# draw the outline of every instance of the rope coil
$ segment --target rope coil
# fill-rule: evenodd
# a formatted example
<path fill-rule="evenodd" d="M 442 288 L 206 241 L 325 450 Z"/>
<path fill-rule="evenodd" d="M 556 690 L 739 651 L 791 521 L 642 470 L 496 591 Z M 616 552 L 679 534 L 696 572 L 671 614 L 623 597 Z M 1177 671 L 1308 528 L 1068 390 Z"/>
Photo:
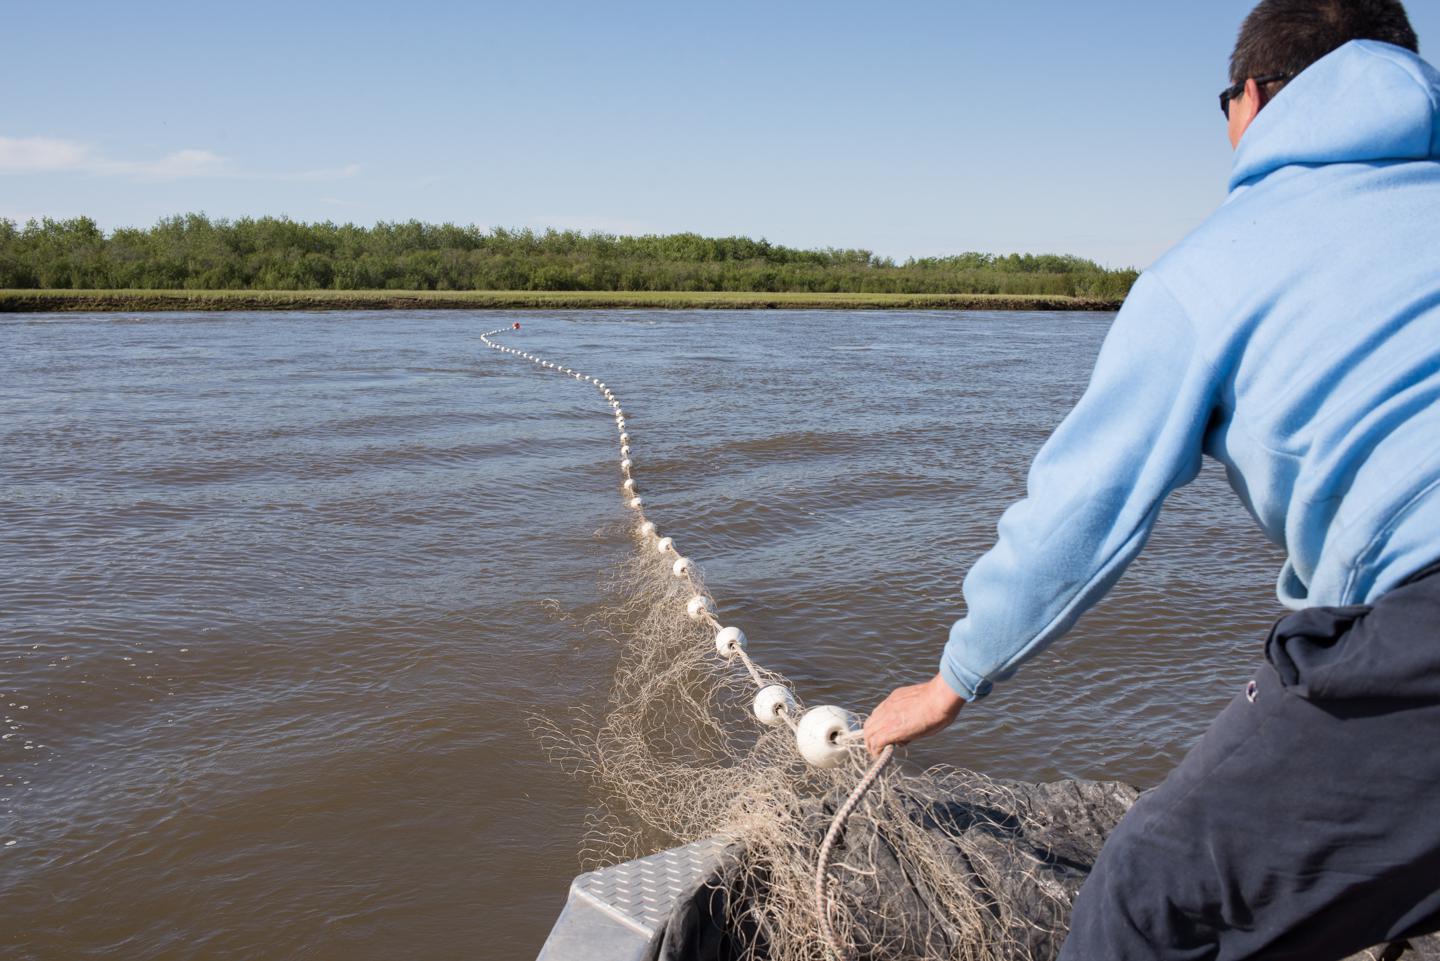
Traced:
<path fill-rule="evenodd" d="M 619 439 L 625 503 L 638 514 L 638 533 L 661 554 L 674 554 L 673 575 L 686 581 L 693 594 L 686 607 L 689 618 L 702 621 L 715 630 L 716 652 L 728 661 L 737 657 L 757 689 L 754 713 L 760 724 L 774 724 L 763 712 L 785 724 L 796 736 L 797 748 L 808 763 L 822 768 L 841 763 L 848 754 L 865 748 L 854 714 L 837 707 L 819 706 L 797 716 L 798 704 L 788 687 L 768 681 L 746 651 L 746 636 L 739 628 L 725 626 L 716 618 L 714 601 L 704 594 L 695 576 L 694 563 L 676 549 L 673 538 L 659 536 L 655 523 L 645 518 L 643 500 L 636 490 L 632 445 L 624 410 L 616 394 L 602 381 L 580 371 L 492 341 L 490 337 L 521 329 L 518 322 L 510 328 L 498 328 L 480 335 L 481 341 L 490 349 L 523 359 L 594 386 L 613 411 Z M 884 772 L 894 754 L 894 745 L 886 746 L 835 813 L 818 852 L 814 885 L 815 910 L 826 946 L 839 961 L 849 958 L 849 949 L 834 932 L 830 922 L 830 900 L 826 883 L 829 864 L 835 847 L 849 818 Z"/>

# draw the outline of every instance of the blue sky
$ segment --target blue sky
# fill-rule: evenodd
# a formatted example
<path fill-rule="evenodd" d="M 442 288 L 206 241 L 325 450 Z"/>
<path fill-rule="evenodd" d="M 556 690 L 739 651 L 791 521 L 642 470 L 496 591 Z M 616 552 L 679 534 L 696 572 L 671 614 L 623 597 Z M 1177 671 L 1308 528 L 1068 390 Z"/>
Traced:
<path fill-rule="evenodd" d="M 93 215 L 103 226 L 147 225 L 167 214 L 196 211 L 227 217 L 268 214 L 362 223 L 411 218 L 506 226 L 748 235 L 797 246 L 863 247 L 897 257 L 976 250 L 1073 252 L 1114 265 L 1146 266 L 1221 202 L 1230 153 L 1216 101 L 1237 27 L 1252 2 L 1091 2 L 672 2 L 348 3 L 79 2 L 6 0 L 0 85 L 0 217 Z M 1440 42 L 1440 5 L 1411 2 L 1408 9 L 1423 45 Z"/>

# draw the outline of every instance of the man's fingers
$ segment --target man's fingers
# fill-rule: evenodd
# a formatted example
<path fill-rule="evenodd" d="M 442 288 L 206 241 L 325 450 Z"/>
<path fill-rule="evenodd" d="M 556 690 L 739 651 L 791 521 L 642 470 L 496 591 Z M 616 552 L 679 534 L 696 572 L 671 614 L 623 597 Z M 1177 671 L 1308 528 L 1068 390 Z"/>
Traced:
<path fill-rule="evenodd" d="M 944 729 L 951 723 L 964 703 L 945 686 L 938 676 L 929 683 L 897 688 L 878 706 L 867 720 L 864 727 L 864 739 L 867 751 L 877 756 L 888 744 L 902 745 Z"/>
<path fill-rule="evenodd" d="M 872 755 L 877 755 L 885 747 L 887 742 L 883 740 L 884 734 L 883 730 L 877 728 L 873 728 L 867 723 L 864 734 L 864 738 L 867 751 Z"/>
<path fill-rule="evenodd" d="M 872 755 L 877 754 L 879 750 L 883 749 L 883 744 L 880 743 L 881 731 L 881 724 L 877 721 L 876 714 L 872 714 L 865 722 L 863 730 L 863 738 L 867 751 Z"/>
<path fill-rule="evenodd" d="M 864 738 L 868 752 L 873 755 L 877 755 L 889 744 L 904 744 L 913 734 L 907 730 L 903 694 L 898 690 L 879 705 L 866 722 L 864 728 Z"/>
<path fill-rule="evenodd" d="M 878 734 L 873 737 L 867 734 L 866 741 L 867 751 L 873 756 L 878 756 L 888 745 L 902 746 L 908 743 L 908 739 L 904 739 L 884 734 Z"/>

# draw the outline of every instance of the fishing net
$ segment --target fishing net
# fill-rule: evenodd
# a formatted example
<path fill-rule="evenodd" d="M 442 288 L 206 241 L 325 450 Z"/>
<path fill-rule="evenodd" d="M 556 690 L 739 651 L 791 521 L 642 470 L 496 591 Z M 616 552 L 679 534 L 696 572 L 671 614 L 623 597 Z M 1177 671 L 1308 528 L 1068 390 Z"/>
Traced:
<path fill-rule="evenodd" d="M 617 664 L 612 688 L 601 712 L 537 720 L 537 730 L 550 756 L 590 783 L 595 800 L 581 859 L 593 868 L 718 834 L 731 842 L 725 869 L 672 927 L 665 950 L 679 961 L 737 958 L 801 961 L 843 959 L 1039 959 L 1055 957 L 1075 893 L 1106 834 L 1134 798 L 1134 791 L 1117 785 L 1020 785 L 995 782 L 973 772 L 943 767 L 914 772 L 899 765 L 873 764 L 851 732 L 821 745 L 828 768 L 807 763 L 796 748 L 804 739 L 806 704 L 784 677 L 759 667 L 745 652 L 743 637 L 731 645 L 697 568 L 646 520 L 632 471 L 631 440 L 618 398 L 598 379 L 488 339 L 488 346 L 597 387 L 615 412 L 626 503 L 634 513 L 635 554 L 606 584 L 607 604 L 581 628 L 614 644 Z M 757 692 L 774 685 L 788 702 L 764 724 L 752 706 Z"/>
<path fill-rule="evenodd" d="M 712 631 L 685 614 L 691 590 L 643 537 L 633 558 L 608 584 L 609 606 L 586 623 L 588 631 L 615 644 L 616 677 L 603 714 L 541 720 L 540 733 L 550 755 L 591 783 L 596 807 L 582 851 L 587 868 L 612 863 L 717 834 L 732 839 L 732 855 L 709 895 L 684 910 L 701 917 L 673 924 L 667 950 L 674 959 L 766 958 L 775 961 L 826 961 L 835 957 L 821 926 L 814 891 L 818 850 L 836 809 L 864 774 L 869 759 L 859 750 L 843 765 L 820 770 L 800 759 L 790 728 L 759 725 L 748 708 L 756 685 L 747 672 L 716 652 Z M 829 927 L 850 959 L 1038 959 L 1054 957 L 1068 922 L 1069 906 L 1109 830 L 1134 800 L 1134 791 L 1121 785 L 1069 782 L 1046 785 L 1006 784 L 960 769 L 932 768 L 918 773 L 895 764 L 880 777 L 847 821 L 825 881 Z M 780 675 L 761 671 L 766 682 L 786 683 Z"/>

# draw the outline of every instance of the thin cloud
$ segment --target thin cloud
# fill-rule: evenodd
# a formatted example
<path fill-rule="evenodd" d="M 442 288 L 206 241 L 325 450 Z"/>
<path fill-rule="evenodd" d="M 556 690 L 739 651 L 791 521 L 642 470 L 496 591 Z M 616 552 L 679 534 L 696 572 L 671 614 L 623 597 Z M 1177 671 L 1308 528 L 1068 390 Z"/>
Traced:
<path fill-rule="evenodd" d="M 620 235 L 639 235 L 661 233 L 653 224 L 637 220 L 605 216 L 579 215 L 558 215 L 554 216 L 528 220 L 527 225 L 534 229 L 554 228 L 560 230 L 573 230 L 583 232 L 596 232 Z"/>
<path fill-rule="evenodd" d="M 254 174 L 259 179 L 294 180 L 323 180 L 346 179 L 352 178 L 358 175 L 362 169 L 360 164 L 353 163 L 333 168 L 324 168 L 288 173 Z"/>
<path fill-rule="evenodd" d="M 210 151 L 194 149 L 185 149 L 168 154 L 155 161 L 97 161 L 88 168 L 92 172 L 106 174 L 168 180 L 202 177 L 215 177 L 234 176 L 234 163 Z"/>
<path fill-rule="evenodd" d="M 0 137 L 0 175 L 15 175 L 57 173 L 80 173 L 137 179 L 174 180 L 200 178 L 258 180 L 333 180 L 354 177 L 361 171 L 358 163 L 339 167 L 296 171 L 260 171 L 247 169 L 232 159 L 201 149 L 183 149 L 166 154 L 155 160 L 117 160 L 106 157 L 93 145 L 65 139 L 42 137 Z"/>
<path fill-rule="evenodd" d="M 42 137 L 18 138 L 0 137 L 0 172 L 11 173 L 41 172 L 82 169 L 95 161 L 90 155 L 90 148 L 74 142 Z"/>

